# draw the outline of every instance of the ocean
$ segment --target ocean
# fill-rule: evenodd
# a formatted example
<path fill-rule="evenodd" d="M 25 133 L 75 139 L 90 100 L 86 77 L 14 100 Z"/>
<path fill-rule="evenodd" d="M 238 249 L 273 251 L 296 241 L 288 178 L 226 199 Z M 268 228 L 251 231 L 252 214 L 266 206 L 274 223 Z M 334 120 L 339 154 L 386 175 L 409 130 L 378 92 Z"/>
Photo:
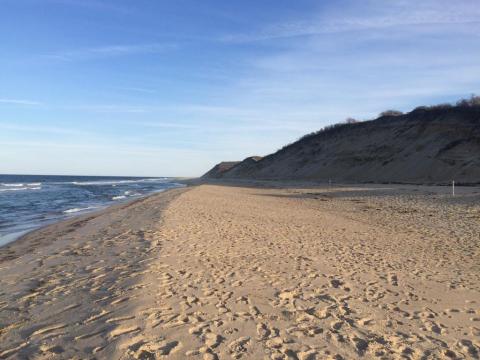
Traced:
<path fill-rule="evenodd" d="M 0 175 L 0 246 L 7 244 L 29 231 L 59 220 L 101 209 L 113 204 L 126 201 L 171 188 L 184 186 L 175 182 L 175 178 L 104 177 L 88 176 L 60 176 L 38 175 Z"/>

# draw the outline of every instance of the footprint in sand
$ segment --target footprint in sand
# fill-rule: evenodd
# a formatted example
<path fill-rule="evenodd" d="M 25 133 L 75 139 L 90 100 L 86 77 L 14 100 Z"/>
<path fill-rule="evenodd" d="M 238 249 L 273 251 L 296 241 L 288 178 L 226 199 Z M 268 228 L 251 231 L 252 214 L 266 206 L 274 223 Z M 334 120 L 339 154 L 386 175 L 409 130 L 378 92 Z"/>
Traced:
<path fill-rule="evenodd" d="M 92 316 L 85 320 L 86 325 L 87 324 L 95 321 L 111 313 L 111 311 L 102 310 L 101 312 L 97 314 Z"/>
<path fill-rule="evenodd" d="M 12 348 L 0 352 L 0 358 L 5 359 L 15 354 L 19 351 L 25 347 L 29 344 L 28 342 L 24 342 Z"/>
<path fill-rule="evenodd" d="M 250 341 L 250 337 L 241 337 L 234 341 L 229 344 L 228 348 L 231 355 L 234 359 L 238 359 L 242 357 L 247 351 L 247 347 Z"/>
<path fill-rule="evenodd" d="M 43 328 L 41 328 L 35 331 L 30 335 L 33 336 L 34 336 L 52 332 L 52 331 L 64 328 L 68 325 L 66 324 L 56 324 L 58 325 L 54 325 Z"/>
<path fill-rule="evenodd" d="M 116 328 L 110 332 L 110 338 L 114 339 L 115 338 L 120 336 L 123 335 L 140 331 L 140 328 L 136 326 L 124 327 L 121 326 Z"/>
<path fill-rule="evenodd" d="M 394 286 L 398 286 L 398 276 L 396 274 L 392 273 L 391 273 L 389 274 L 388 275 L 388 280 L 390 284 Z"/>
<path fill-rule="evenodd" d="M 271 332 L 269 328 L 263 323 L 261 323 L 257 325 L 256 330 L 257 328 L 258 339 L 261 340 L 267 339 L 270 336 Z"/>
<path fill-rule="evenodd" d="M 224 339 L 223 337 L 217 334 L 211 333 L 207 333 L 204 337 L 204 341 L 206 346 L 213 349 L 217 347 L 221 344 Z"/>
<path fill-rule="evenodd" d="M 139 359 L 155 359 L 167 356 L 172 354 L 178 351 L 183 345 L 178 341 L 168 341 L 162 338 L 158 339 L 153 341 L 146 341 L 142 340 L 133 344 L 128 347 L 127 353 L 130 357 L 128 358 Z"/>

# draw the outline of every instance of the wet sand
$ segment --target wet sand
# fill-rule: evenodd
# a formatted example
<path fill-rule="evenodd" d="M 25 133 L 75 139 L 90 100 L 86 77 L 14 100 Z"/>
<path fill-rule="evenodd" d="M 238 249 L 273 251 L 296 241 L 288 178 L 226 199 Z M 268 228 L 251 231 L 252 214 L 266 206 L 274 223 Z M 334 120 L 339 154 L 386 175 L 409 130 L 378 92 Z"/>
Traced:
<path fill-rule="evenodd" d="M 131 359 L 191 358 L 196 359 L 342 359 L 363 358 L 396 359 L 479 358 L 480 347 L 480 188 L 457 188 L 457 196 L 451 197 L 449 188 L 398 185 L 326 186 L 262 183 L 255 186 L 227 184 L 203 185 L 167 191 L 136 202 L 49 226 L 0 249 L 0 358 Z"/>

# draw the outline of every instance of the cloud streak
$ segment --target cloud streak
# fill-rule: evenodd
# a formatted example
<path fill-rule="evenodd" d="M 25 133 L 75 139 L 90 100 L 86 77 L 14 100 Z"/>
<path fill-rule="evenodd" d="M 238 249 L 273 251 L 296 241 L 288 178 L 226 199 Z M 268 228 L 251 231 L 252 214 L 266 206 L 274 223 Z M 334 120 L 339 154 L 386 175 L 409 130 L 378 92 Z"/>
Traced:
<path fill-rule="evenodd" d="M 138 106 L 117 104 L 110 104 L 106 105 L 98 104 L 86 104 L 88 105 L 69 106 L 65 106 L 62 108 L 69 110 L 76 110 L 89 112 L 100 113 L 109 113 L 126 114 L 131 113 L 136 114 L 147 113 L 152 111 L 151 107 L 139 105 Z"/>
<path fill-rule="evenodd" d="M 157 92 L 156 90 L 148 88 L 136 87 L 119 87 L 118 90 L 128 91 L 142 93 L 149 94 L 153 94 Z"/>
<path fill-rule="evenodd" d="M 309 20 L 286 21 L 270 25 L 251 33 L 229 34 L 220 39 L 225 42 L 238 43 L 291 38 L 296 37 L 320 35 L 369 30 L 379 30 L 397 27 L 439 26 L 480 24 L 480 8 L 476 0 L 463 0 L 454 2 L 443 0 L 426 0 L 417 4 L 411 1 L 383 2 L 376 0 L 362 2 L 362 8 L 355 9 L 357 13 L 330 13 L 318 15 Z M 364 14 L 363 8 L 367 9 Z"/>
<path fill-rule="evenodd" d="M 94 47 L 71 50 L 65 50 L 42 55 L 41 57 L 46 59 L 60 61 L 77 61 L 106 58 L 128 56 L 144 54 L 159 54 L 176 48 L 176 45 L 172 44 L 154 43 L 147 44 L 137 44 L 115 45 L 109 45 Z"/>
<path fill-rule="evenodd" d="M 17 105 L 31 106 L 35 106 L 42 105 L 42 103 L 38 101 L 27 100 L 23 99 L 22 99 L 1 98 L 0 99 L 0 104 Z"/>
<path fill-rule="evenodd" d="M 18 125 L 7 123 L 0 123 L 0 129 L 2 129 L 17 132 L 23 132 L 44 133 L 60 135 L 70 135 L 83 136 L 87 137 L 93 135 L 90 133 L 74 129 L 63 127 L 42 126 L 22 125 Z"/>
<path fill-rule="evenodd" d="M 110 13 L 129 14 L 132 10 L 130 7 L 122 6 L 118 4 L 105 1 L 93 0 L 37 0 L 35 1 L 42 4 L 48 2 L 55 4 L 60 4 L 60 5 L 97 10 L 106 12 Z"/>

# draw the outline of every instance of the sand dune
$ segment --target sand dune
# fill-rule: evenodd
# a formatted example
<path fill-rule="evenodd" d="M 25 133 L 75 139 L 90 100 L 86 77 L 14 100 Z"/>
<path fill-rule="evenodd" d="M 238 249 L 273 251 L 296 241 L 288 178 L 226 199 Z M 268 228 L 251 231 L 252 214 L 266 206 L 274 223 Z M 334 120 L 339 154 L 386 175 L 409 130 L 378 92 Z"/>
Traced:
<path fill-rule="evenodd" d="M 243 179 L 328 181 L 339 182 L 441 184 L 446 184 L 454 180 L 458 183 L 480 184 L 480 106 L 466 107 L 462 106 L 450 107 L 438 106 L 428 109 L 420 108 L 403 115 L 395 116 L 385 115 L 373 120 L 363 122 L 338 124 L 308 135 L 268 156 L 248 158 L 239 163 L 229 162 L 229 166 L 219 164 L 205 174 L 203 178 Z"/>
<path fill-rule="evenodd" d="M 166 192 L 129 205 L 108 210 L 101 214 L 52 226 L 0 250 L 0 322 L 0 358 L 13 358 L 228 359 L 341 359 L 364 358 L 395 359 L 476 358 L 480 357 L 480 251 L 480 188 L 458 188 L 456 197 L 449 196 L 449 188 L 404 186 L 321 187 L 308 185 L 287 187 L 277 183 L 254 187 L 226 185 L 204 185 Z"/>

